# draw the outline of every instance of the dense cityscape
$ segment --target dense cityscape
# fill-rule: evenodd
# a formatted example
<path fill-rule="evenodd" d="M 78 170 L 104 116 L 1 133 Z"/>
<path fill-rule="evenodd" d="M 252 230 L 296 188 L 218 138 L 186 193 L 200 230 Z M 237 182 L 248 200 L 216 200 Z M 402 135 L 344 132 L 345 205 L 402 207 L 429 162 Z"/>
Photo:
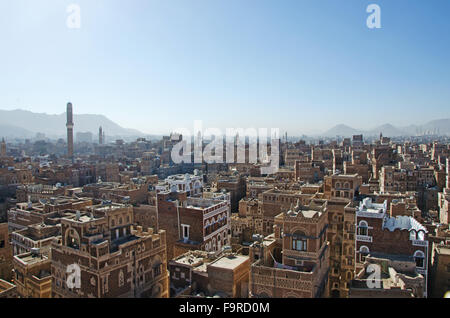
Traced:
<path fill-rule="evenodd" d="M 262 155 L 255 160 L 248 156 L 253 145 L 245 136 L 234 135 L 245 141 L 212 151 L 230 160 L 173 163 L 173 150 L 184 138 L 177 132 L 152 141 L 142 137 L 128 143 L 120 139 L 108 142 L 101 126 L 96 141 L 74 138 L 73 104 L 65 106 L 67 139 L 2 142 L 0 156 L 1 207 L 0 218 L 0 298 L 70 298 L 79 297 L 102 298 L 128 297 L 143 298 L 358 298 L 394 297 L 409 298 L 444 297 L 450 290 L 450 234 L 449 225 L 450 179 L 450 145 L 448 137 L 434 134 L 391 138 L 382 135 L 368 140 L 362 135 L 356 135 L 306 141 L 283 133 L 269 146 L 269 153 L 278 155 L 279 167 L 272 173 L 264 175 Z M 236 160 L 240 146 L 246 160 Z M 201 150 L 208 148 L 203 140 Z"/>
<path fill-rule="evenodd" d="M 422 302 L 436 311 L 450 296 L 450 1 L 372 0 L 95 0 L 1 0 L 0 5 L 0 190 L 0 306 L 4 317 L 9 309 L 17 315 L 88 313 L 137 315 L 186 315 L 210 317 L 232 314 L 298 315 L 330 311 L 331 316 L 347 313 L 405 316 L 417 314 Z"/>

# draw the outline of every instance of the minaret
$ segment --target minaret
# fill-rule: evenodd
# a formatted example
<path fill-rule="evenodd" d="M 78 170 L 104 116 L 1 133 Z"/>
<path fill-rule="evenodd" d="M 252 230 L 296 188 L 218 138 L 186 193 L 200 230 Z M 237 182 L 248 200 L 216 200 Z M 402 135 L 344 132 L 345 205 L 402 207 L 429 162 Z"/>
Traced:
<path fill-rule="evenodd" d="M 447 173 L 446 180 L 446 188 L 450 190 L 450 158 L 447 158 L 446 161 L 446 175 Z"/>
<path fill-rule="evenodd" d="M 103 137 L 102 128 L 100 125 L 99 130 L 99 145 L 103 144 Z"/>
<path fill-rule="evenodd" d="M 67 121 L 66 125 L 67 129 L 67 133 L 68 157 L 73 160 L 73 125 L 74 127 L 73 118 L 73 113 L 72 104 L 69 102 L 67 105 L 67 112 L 66 110 L 67 116 Z"/>
<path fill-rule="evenodd" d="M 6 157 L 6 143 L 4 138 L 2 138 L 1 147 L 0 153 L 0 157 Z"/>

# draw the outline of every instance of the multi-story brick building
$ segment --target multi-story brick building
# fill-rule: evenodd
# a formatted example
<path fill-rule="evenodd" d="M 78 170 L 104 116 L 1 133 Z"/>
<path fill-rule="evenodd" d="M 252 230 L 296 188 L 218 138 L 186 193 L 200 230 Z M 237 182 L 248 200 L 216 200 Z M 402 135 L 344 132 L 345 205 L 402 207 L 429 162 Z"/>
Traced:
<path fill-rule="evenodd" d="M 166 230 L 167 234 L 167 253 L 169 260 L 190 250 L 196 250 L 217 251 L 221 250 L 223 246 L 230 244 L 230 237 L 231 233 L 230 228 L 231 223 L 230 218 L 230 205 L 228 200 L 219 200 L 200 198 L 187 197 L 186 192 L 161 192 L 157 194 L 157 208 L 159 228 Z"/>
<path fill-rule="evenodd" d="M 264 178 L 259 177 L 257 178 L 249 178 L 247 179 L 246 188 L 246 197 L 253 198 L 257 199 L 259 194 L 274 188 L 276 186 L 275 179 L 266 177 Z"/>
<path fill-rule="evenodd" d="M 441 298 L 445 296 L 445 294 L 450 292 L 450 245 L 440 244 L 435 246 L 434 247 L 434 252 L 433 265 L 431 271 L 431 286 L 430 297 Z"/>
<path fill-rule="evenodd" d="M 251 255 L 260 255 L 259 259 L 254 262 L 251 267 L 250 286 L 251 297 L 300 298 L 320 297 L 328 295 L 329 247 L 326 237 L 328 224 L 327 203 L 320 201 L 316 202 L 312 201 L 309 206 L 300 206 L 300 202 L 295 207 L 276 216 L 274 230 L 275 246 L 269 247 L 271 251 L 267 254 L 263 251 L 257 254 L 251 251 Z M 264 249 L 267 245 L 260 243 L 250 249 Z"/>
<path fill-rule="evenodd" d="M 306 205 L 313 196 L 313 194 L 305 194 L 300 191 L 284 190 L 273 189 L 262 193 L 259 200 L 259 207 L 262 211 L 263 233 L 261 233 L 265 236 L 270 235 L 273 231 L 274 219 L 278 214 L 296 204 L 299 199 L 301 204 Z"/>
<path fill-rule="evenodd" d="M 230 208 L 232 213 L 238 212 L 239 206 L 239 202 L 246 194 L 246 180 L 242 175 L 236 174 L 234 175 L 222 175 L 218 176 L 214 186 L 218 191 L 224 190 L 230 193 L 231 198 L 231 204 Z"/>
<path fill-rule="evenodd" d="M 359 194 L 359 190 L 362 183 L 362 177 L 356 174 L 351 175 L 337 174 L 332 175 L 324 177 L 324 197 L 327 199 L 337 198 L 352 199 Z"/>
<path fill-rule="evenodd" d="M 186 192 L 188 196 L 198 196 L 202 194 L 203 186 L 203 176 L 197 173 L 195 174 L 190 174 L 186 173 L 186 174 L 171 175 L 164 180 L 155 185 L 155 190 L 158 192 L 165 192 L 169 191 L 173 192 L 177 191 Z"/>
<path fill-rule="evenodd" d="M 11 234 L 11 245 L 13 250 L 13 254 L 16 255 L 23 254 L 29 252 L 34 248 L 38 248 L 42 254 L 47 255 L 49 254 L 50 248 L 53 240 L 59 240 L 61 235 L 60 228 L 60 224 L 56 225 L 41 223 L 39 224 L 34 224 L 30 225 L 23 229 L 15 231 Z"/>
<path fill-rule="evenodd" d="M 399 255 L 408 258 L 416 263 L 416 271 L 425 277 L 425 285 L 429 284 L 428 283 L 428 265 L 430 261 L 430 254 L 428 238 L 428 230 L 411 216 L 405 216 L 389 217 L 387 214 L 387 201 L 381 204 L 373 203 L 370 198 L 365 198 L 356 210 L 356 223 L 357 227 L 356 240 L 356 261 L 363 263 L 366 256 L 375 253 L 383 253 L 391 255 Z M 426 285 L 423 295 L 427 295 Z"/>
<path fill-rule="evenodd" d="M 51 276 L 50 272 L 51 264 L 49 257 L 44 255 L 37 249 L 33 249 L 32 251 L 14 256 L 14 282 L 16 285 L 19 296 L 23 298 L 51 298 L 52 293 L 51 284 Z"/>
<path fill-rule="evenodd" d="M 7 214 L 8 216 L 8 224 L 10 232 L 23 229 L 33 224 L 38 224 L 50 222 L 50 223 L 55 224 L 56 220 L 60 214 L 59 212 L 70 209 L 77 209 L 82 210 L 92 205 L 92 200 L 88 198 L 76 198 L 76 199 L 64 197 L 60 197 L 56 198 L 51 198 L 47 201 L 45 198 L 38 203 L 32 203 L 31 201 L 24 203 L 17 203 L 15 207 L 8 210 Z"/>
<path fill-rule="evenodd" d="M 393 149 L 388 145 L 378 145 L 371 150 L 370 157 L 370 162 L 372 167 L 371 174 L 372 178 L 378 180 L 379 178 L 379 173 L 381 168 L 386 165 L 391 165 L 395 163 L 395 155 Z"/>
<path fill-rule="evenodd" d="M 315 183 L 322 179 L 324 175 L 324 172 L 322 168 L 319 163 L 310 161 L 306 162 L 300 161 L 295 161 L 294 170 L 295 180 L 304 182 L 309 183 Z"/>
<path fill-rule="evenodd" d="M 363 269 L 358 272 L 354 280 L 351 281 L 349 291 L 349 298 L 419 298 L 423 297 L 425 288 L 425 279 L 422 275 L 417 273 L 415 262 L 408 258 L 396 257 L 390 255 L 378 254 L 366 257 Z M 379 275 L 377 278 L 375 275 Z"/>
<path fill-rule="evenodd" d="M 259 208 L 259 204 L 257 199 L 249 198 L 243 198 L 239 203 L 239 213 L 232 215 L 231 220 L 231 228 L 232 238 L 239 244 L 246 242 L 251 242 L 253 234 L 263 234 L 263 224 L 262 209 Z"/>
<path fill-rule="evenodd" d="M 0 278 L 10 281 L 12 277 L 12 268 L 13 270 L 12 258 L 13 256 L 10 241 L 8 227 L 8 223 L 0 223 Z"/>
<path fill-rule="evenodd" d="M 54 243 L 51 250 L 51 272 L 53 297 L 90 297 L 99 298 L 122 297 L 169 297 L 165 231 L 161 230 L 156 233 L 151 228 L 143 230 L 140 226 L 133 230 L 133 215 L 131 206 L 116 204 L 93 206 L 90 214 L 77 212 L 70 217 L 62 218 L 61 223 L 62 238 L 60 244 Z M 73 274 L 79 273 L 79 286 L 76 277 L 73 281 L 67 273 L 69 266 L 75 266 Z M 68 281 L 74 283 L 74 286 L 69 285 Z"/>
<path fill-rule="evenodd" d="M 346 297 L 348 292 L 348 284 L 354 276 L 355 267 L 354 256 L 354 235 L 349 235 L 355 222 L 353 213 L 345 208 L 351 204 L 348 199 L 340 198 L 327 200 L 328 220 L 327 239 L 329 242 L 330 252 L 330 261 L 329 284 L 330 291 L 329 294 L 332 297 Z"/>
<path fill-rule="evenodd" d="M 248 290 L 250 267 L 250 260 L 248 256 L 227 253 L 216 256 L 203 251 L 190 251 L 177 257 L 169 262 L 170 277 L 172 296 L 177 297 L 183 296 L 188 297 L 192 296 L 197 297 L 214 296 L 230 298 L 244 298 L 248 297 Z"/>
<path fill-rule="evenodd" d="M 52 197 L 62 196 L 65 195 L 65 189 L 66 188 L 52 185 L 34 184 L 29 184 L 27 185 L 22 185 L 18 186 L 16 192 L 16 196 L 17 202 L 25 202 L 30 201 L 34 203 L 39 201 L 41 199 L 49 199 Z"/>

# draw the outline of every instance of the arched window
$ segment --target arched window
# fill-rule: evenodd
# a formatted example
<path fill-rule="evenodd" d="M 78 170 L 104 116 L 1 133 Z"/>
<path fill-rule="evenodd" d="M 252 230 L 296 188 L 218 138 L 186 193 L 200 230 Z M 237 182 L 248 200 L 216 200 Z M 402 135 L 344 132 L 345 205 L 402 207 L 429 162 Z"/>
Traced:
<path fill-rule="evenodd" d="M 368 223 L 365 221 L 360 221 L 358 227 L 358 235 L 363 235 L 367 236 L 368 234 Z"/>
<path fill-rule="evenodd" d="M 421 230 L 417 232 L 417 239 L 422 241 L 425 240 L 425 235 L 424 231 Z"/>
<path fill-rule="evenodd" d="M 338 189 L 340 189 L 341 185 L 340 182 L 336 182 L 335 184 L 335 188 Z"/>
<path fill-rule="evenodd" d="M 80 239 L 78 233 L 73 229 L 67 229 L 66 234 L 66 242 L 67 246 L 68 246 L 75 249 L 80 249 Z"/>
<path fill-rule="evenodd" d="M 292 240 L 292 248 L 293 250 L 302 251 L 307 251 L 307 241 L 305 233 L 300 231 L 296 231 L 293 233 Z"/>
<path fill-rule="evenodd" d="M 411 230 L 410 233 L 410 240 L 416 240 L 416 234 L 415 230 Z"/>
<path fill-rule="evenodd" d="M 419 250 L 414 253 L 414 258 L 416 263 L 416 267 L 420 268 L 424 268 L 425 262 L 424 263 L 425 257 L 425 256 L 423 252 Z"/>
<path fill-rule="evenodd" d="M 369 248 L 366 246 L 361 246 L 359 252 L 359 254 L 360 262 L 364 262 L 366 257 L 370 252 Z"/>

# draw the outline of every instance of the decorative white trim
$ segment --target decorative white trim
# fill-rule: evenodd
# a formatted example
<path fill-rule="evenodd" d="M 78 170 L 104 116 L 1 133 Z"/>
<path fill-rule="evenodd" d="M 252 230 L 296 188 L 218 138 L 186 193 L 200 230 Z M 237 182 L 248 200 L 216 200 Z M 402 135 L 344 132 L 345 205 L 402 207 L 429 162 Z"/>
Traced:
<path fill-rule="evenodd" d="M 367 242 L 371 243 L 373 240 L 372 236 L 360 235 L 356 235 L 356 240 L 359 241 L 363 242 Z"/>

